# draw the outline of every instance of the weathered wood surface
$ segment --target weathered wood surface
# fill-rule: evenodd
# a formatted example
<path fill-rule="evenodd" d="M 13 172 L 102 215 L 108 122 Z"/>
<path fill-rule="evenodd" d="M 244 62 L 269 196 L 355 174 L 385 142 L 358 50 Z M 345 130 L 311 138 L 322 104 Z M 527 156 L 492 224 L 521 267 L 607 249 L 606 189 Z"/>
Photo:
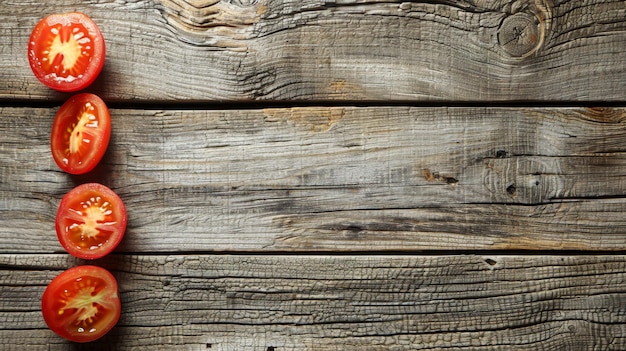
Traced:
<path fill-rule="evenodd" d="M 626 4 L 623 0 L 433 1 L 402 1 L 350 0 L 346 1 L 308 0 L 179 0 L 79 1 L 75 0 L 33 1 L 0 0 L 0 101 L 21 100 L 64 100 L 67 96 L 48 90 L 34 78 L 27 63 L 26 46 L 32 28 L 45 14 L 78 10 L 88 13 L 101 26 L 107 45 L 107 62 L 103 73 L 92 89 L 108 101 L 273 101 L 296 100 L 505 101 L 535 100 L 546 101 L 623 101 L 626 78 Z"/>
<path fill-rule="evenodd" d="M 620 0 L 434 1 L 336 0 L 171 0 L 25 1 L 0 0 L 0 350 L 192 350 L 196 351 L 379 350 L 626 350 L 626 136 L 626 2 Z M 129 228 L 117 253 L 94 263 L 110 269 L 119 280 L 123 309 L 119 325 L 102 340 L 86 345 L 66 343 L 47 329 L 40 314 L 40 297 L 49 281 L 62 270 L 85 262 L 67 256 L 55 238 L 54 218 L 60 198 L 76 184 L 98 180 L 118 191 L 129 209 Z M 32 27 L 46 14 L 77 10 L 88 13 L 102 28 L 108 48 L 105 70 L 90 89 L 112 106 L 113 135 L 106 157 L 93 174 L 76 177 L 58 171 L 49 152 L 49 133 L 56 107 L 70 96 L 47 89 L 34 78 L 27 63 L 26 46 Z"/>
<path fill-rule="evenodd" d="M 39 298 L 46 286 L 41 283 L 51 279 L 62 270 L 80 263 L 63 255 L 0 255 L 0 297 L 0 347 L 4 350 L 217 350 L 221 351 L 312 350 L 514 350 L 626 350 L 626 260 L 624 256 L 545 257 L 541 256 L 375 256 L 369 257 L 313 256 L 145 256 L 110 256 L 100 263 L 112 271 L 118 280 L 124 312 L 117 327 L 102 340 L 86 345 L 71 345 L 59 339 L 47 329 L 40 315 Z"/>
<path fill-rule="evenodd" d="M 254 110 L 196 111 L 112 110 L 112 138 L 107 156 L 93 174 L 74 178 L 57 170 L 49 150 L 49 129 L 56 109 L 0 108 L 0 221 L 0 245 L 4 252 L 63 252 L 54 235 L 54 218 L 61 196 L 78 183 L 96 180 L 113 188 L 125 200 L 129 213 L 129 229 L 119 252 L 262 251 L 494 250 L 507 249 L 626 250 L 626 109 L 530 108 L 385 108 L 315 107 Z"/>

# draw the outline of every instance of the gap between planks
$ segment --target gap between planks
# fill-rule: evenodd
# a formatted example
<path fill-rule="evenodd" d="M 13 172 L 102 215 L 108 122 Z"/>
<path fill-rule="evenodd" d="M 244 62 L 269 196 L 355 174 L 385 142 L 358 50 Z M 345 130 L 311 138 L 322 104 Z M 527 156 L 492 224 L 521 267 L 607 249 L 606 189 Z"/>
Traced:
<path fill-rule="evenodd" d="M 224 256 L 287 257 L 384 257 L 388 256 L 407 257 L 479 256 L 484 257 L 558 257 L 583 256 L 603 257 L 607 256 L 626 256 L 626 250 L 620 250 L 616 251 L 606 250 L 595 251 L 591 250 L 476 250 L 401 250 L 345 251 L 248 251 L 158 251 L 114 252 L 110 255 L 121 256 Z M 62 252 L 41 253 L 37 252 L 4 252 L 0 255 L 17 256 L 29 256 L 52 257 L 62 255 L 66 255 L 71 258 L 69 254 Z M 86 263 L 92 262 L 96 263 L 102 260 L 80 260 Z"/>
<path fill-rule="evenodd" d="M 218 102 L 196 101 L 181 101 L 173 102 L 163 101 L 113 102 L 105 101 L 109 109 L 176 110 L 253 110 L 270 108 L 283 109 L 306 107 L 344 107 L 349 108 L 400 107 L 433 108 L 443 108 L 447 107 L 462 108 L 564 108 L 602 107 L 613 108 L 626 108 L 626 101 L 598 101 L 594 100 L 586 101 L 499 101 L 487 102 L 465 101 L 396 101 L 380 101 L 376 100 L 370 101 L 355 101 L 315 100 L 310 101 L 302 100 L 292 101 L 228 101 Z M 63 104 L 66 100 L 39 100 L 35 101 L 20 99 L 0 100 L 0 107 L 27 108 L 50 108 L 57 107 Z"/>

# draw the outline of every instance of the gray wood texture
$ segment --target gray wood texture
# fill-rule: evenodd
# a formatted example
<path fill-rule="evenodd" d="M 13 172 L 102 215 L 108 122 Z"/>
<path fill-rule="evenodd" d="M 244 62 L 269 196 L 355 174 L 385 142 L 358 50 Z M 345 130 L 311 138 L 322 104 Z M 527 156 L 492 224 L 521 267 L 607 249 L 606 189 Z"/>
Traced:
<path fill-rule="evenodd" d="M 78 183 L 95 180 L 111 187 L 125 200 L 130 220 L 121 252 L 254 251 L 288 251 L 471 250 L 517 249 L 626 250 L 626 109 L 453 108 L 388 108 L 312 107 L 281 109 L 210 111 L 112 110 L 112 139 L 106 157 L 94 174 L 75 178 L 60 172 L 50 156 L 48 131 L 56 109 L 6 108 L 0 110 L 0 163 L 0 219 L 12 225 L 0 227 L 0 245 L 7 252 L 63 252 L 54 233 L 54 219 L 61 196 Z"/>
<path fill-rule="evenodd" d="M 317 0 L 154 0 L 104 1 L 86 2 L 71 0 L 47 1 L 22 1 L 0 0 L 0 100 L 65 100 L 66 96 L 47 89 L 34 78 L 27 63 L 26 46 L 31 30 L 44 14 L 80 10 L 90 15 L 101 27 L 108 48 L 104 72 L 92 89 L 108 101 L 247 101 L 374 100 L 419 101 L 623 101 L 626 77 L 624 47 L 626 40 L 626 4 L 623 0 L 433 1 L 419 2 L 360 0 L 337 1 Z"/>
<path fill-rule="evenodd" d="M 158 256 L 112 256 L 99 263 L 111 270 L 118 280 L 124 312 L 117 327 L 99 341 L 82 346 L 63 343 L 46 327 L 40 316 L 39 298 L 45 287 L 40 282 L 50 280 L 64 269 L 80 263 L 65 256 L 0 255 L 0 297 L 0 347 L 4 350 L 183 350 L 256 351 L 279 350 L 407 350 L 622 350 L 626 349 L 626 314 L 623 303 L 626 298 L 626 261 L 623 256 L 464 256 L 371 256 L 367 257 L 331 256 Z"/>
<path fill-rule="evenodd" d="M 626 21 L 625 0 L 446 0 L 424 1 L 354 0 L 0 0 L 0 351 L 147 350 L 250 351 L 568 350 L 626 350 Z M 32 28 L 46 13 L 84 11 L 98 23 L 108 44 L 105 70 L 88 90 L 101 96 L 112 108 L 113 134 L 106 156 L 93 173 L 72 177 L 56 169 L 49 150 L 50 127 L 57 107 L 70 96 L 47 89 L 34 78 L 27 62 L 26 44 Z M 64 341 L 47 329 L 40 312 L 40 296 L 51 279 L 66 268 L 90 263 L 108 268 L 119 280 L 123 311 L 119 325 L 103 339 L 83 346 Z M 115 254 L 93 262 L 74 259 L 63 251 L 54 232 L 54 218 L 61 197 L 75 185 L 95 180 L 111 187 L 125 200 L 129 217 L 127 234 Z"/>

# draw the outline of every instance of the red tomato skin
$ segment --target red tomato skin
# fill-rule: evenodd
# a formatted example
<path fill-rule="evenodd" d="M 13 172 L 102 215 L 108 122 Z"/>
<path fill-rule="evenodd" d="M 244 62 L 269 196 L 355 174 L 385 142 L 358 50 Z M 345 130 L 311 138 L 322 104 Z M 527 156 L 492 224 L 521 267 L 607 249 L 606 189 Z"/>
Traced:
<path fill-rule="evenodd" d="M 84 265 L 71 268 L 59 274 L 49 283 L 42 296 L 42 313 L 44 320 L 50 329 L 58 335 L 70 341 L 82 343 L 94 341 L 108 333 L 119 321 L 121 310 L 121 303 L 119 297 L 117 280 L 109 271 L 101 267 L 88 265 Z M 72 315 L 80 314 L 78 310 L 73 314 L 71 309 L 68 313 L 60 312 L 63 308 L 69 305 L 62 300 L 72 301 L 72 294 L 77 295 L 75 289 L 80 282 L 97 282 L 97 289 L 93 296 L 99 296 L 98 303 L 102 308 L 101 314 L 96 316 L 98 320 L 89 326 L 83 325 L 76 319 L 72 319 Z M 97 295 L 100 291 L 102 295 Z"/>
<path fill-rule="evenodd" d="M 61 106 L 55 116 L 52 128 L 50 141 L 52 155 L 55 162 L 60 169 L 68 173 L 77 175 L 87 173 L 94 169 L 104 156 L 110 140 L 111 126 L 110 113 L 104 101 L 95 94 L 87 93 L 81 93 L 71 97 Z M 71 146 L 73 134 L 80 131 L 89 138 L 89 143 L 79 142 L 78 150 L 73 151 Z M 88 112 L 94 115 L 96 119 L 96 124 L 86 116 Z M 78 139 L 83 140 L 83 135 Z M 91 112 L 86 111 L 91 108 Z"/>
<path fill-rule="evenodd" d="M 34 28 L 30 36 L 28 44 L 28 55 L 29 63 L 34 74 L 39 81 L 50 88 L 63 92 L 73 92 L 84 89 L 93 83 L 103 69 L 106 55 L 106 47 L 104 37 L 95 22 L 85 14 L 78 12 L 72 12 L 61 14 L 51 14 L 42 19 Z M 62 43 L 66 43 L 75 28 L 79 28 L 80 35 L 77 40 L 71 43 L 77 43 L 81 46 L 73 46 L 81 52 L 70 55 L 79 58 L 72 64 L 68 61 L 68 68 L 61 64 L 65 62 L 63 55 L 50 55 L 50 49 L 55 36 L 60 38 Z M 51 30 L 58 31 L 62 35 L 55 35 Z M 72 29 L 64 32 L 63 27 Z"/>
<path fill-rule="evenodd" d="M 113 190 L 99 183 L 84 183 L 71 190 L 62 198 L 57 212 L 55 224 L 58 240 L 62 246 L 69 254 L 82 259 L 92 260 L 101 258 L 112 252 L 119 244 L 123 238 L 127 223 L 126 209 L 122 200 Z M 78 227 L 74 233 L 75 224 L 88 223 L 84 218 L 79 218 L 78 212 L 89 212 L 86 206 L 91 206 L 96 209 L 102 208 L 105 202 L 109 204 L 103 209 L 102 213 L 109 210 L 113 212 L 109 218 L 104 216 L 99 220 L 100 226 L 104 227 L 108 235 L 101 240 L 97 239 L 92 240 Z M 107 225 L 101 224 L 106 221 Z"/>

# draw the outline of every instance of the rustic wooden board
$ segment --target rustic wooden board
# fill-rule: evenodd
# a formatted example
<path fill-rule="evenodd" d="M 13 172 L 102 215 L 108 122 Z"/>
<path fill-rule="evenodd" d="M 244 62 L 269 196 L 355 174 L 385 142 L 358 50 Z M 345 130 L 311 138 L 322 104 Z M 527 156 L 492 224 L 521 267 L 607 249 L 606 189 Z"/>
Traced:
<path fill-rule="evenodd" d="M 419 108 L 397 107 L 366 108 L 312 107 L 281 109 L 212 111 L 112 110 L 113 135 L 107 156 L 93 174 L 74 178 L 57 170 L 49 151 L 49 131 L 56 109 L 2 108 L 0 114 L 0 245 L 5 253 L 63 252 L 54 235 L 54 218 L 60 197 L 79 182 L 98 181 L 111 187 L 123 197 L 128 209 L 130 224 L 120 252 L 297 251 L 476 250 L 536 249 L 593 250 L 625 250 L 626 242 L 626 110 L 621 108 L 587 109 L 553 108 Z"/>
<path fill-rule="evenodd" d="M 61 0 L 48 2 L 0 0 L 0 100 L 64 100 L 68 96 L 48 90 L 34 78 L 27 63 L 26 46 L 32 28 L 45 14 L 79 10 L 91 15 L 104 32 L 108 50 L 104 72 L 92 89 L 109 101 L 225 101 L 296 100 L 505 101 L 537 100 L 542 101 L 623 101 L 626 76 L 626 4 L 623 0 L 436 1 L 420 2 L 369 0 L 330 1 L 326 0 L 161 0 L 97 1 Z"/>
<path fill-rule="evenodd" d="M 626 107 L 626 2 L 619 0 L 446 0 L 424 1 L 352 0 L 21 0 L 0 0 L 0 347 L 3 351 L 147 350 L 240 351 L 335 350 L 626 350 Z M 121 195 L 129 209 L 127 235 L 115 254 L 94 262 L 110 270 L 118 278 L 123 308 L 120 324 L 102 340 L 86 345 L 67 343 L 47 329 L 40 313 L 40 296 L 52 278 L 68 267 L 91 263 L 67 256 L 55 238 L 54 219 L 59 200 L 72 186 L 91 181 L 103 182 Z M 58 105 L 70 96 L 47 89 L 31 75 L 25 48 L 32 28 L 45 14 L 79 10 L 88 14 L 101 26 L 108 48 L 105 70 L 90 89 L 112 105 L 113 137 L 104 161 L 88 176 L 70 176 L 56 169 L 49 150 L 49 131 Z M 587 105 L 603 108 L 556 108 Z"/>
<path fill-rule="evenodd" d="M 439 350 L 443 348 L 469 350 L 626 350 L 626 258 L 622 256 L 419 256 L 415 257 L 395 256 L 350 257 L 346 256 L 144 256 L 112 256 L 98 263 L 111 270 L 119 281 L 123 312 L 117 327 L 103 339 L 82 347 L 64 342 L 47 329 L 40 314 L 40 298 L 46 283 L 62 270 L 79 263 L 65 255 L 0 255 L 0 347 L 4 350 L 142 350 L 155 349 L 240 351 L 293 350 Z"/>

